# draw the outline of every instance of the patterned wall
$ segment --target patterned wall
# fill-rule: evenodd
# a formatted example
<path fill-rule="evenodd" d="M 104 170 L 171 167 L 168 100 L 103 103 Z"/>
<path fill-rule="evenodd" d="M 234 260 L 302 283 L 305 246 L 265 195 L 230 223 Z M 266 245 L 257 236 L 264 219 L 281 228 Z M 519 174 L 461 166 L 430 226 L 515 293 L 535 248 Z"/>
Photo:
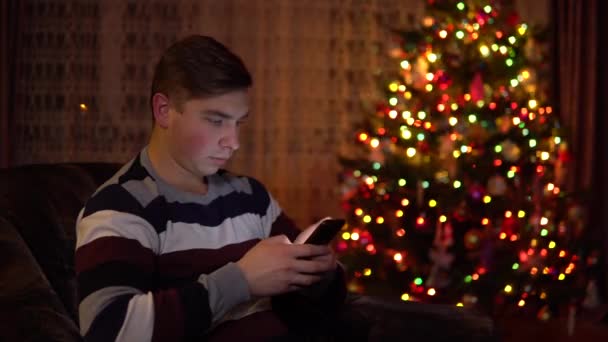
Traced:
<path fill-rule="evenodd" d="M 226 44 L 242 56 L 254 75 L 253 114 L 243 132 L 241 149 L 229 168 L 255 177 L 264 182 L 290 215 L 302 226 L 326 215 L 340 215 L 337 176 L 339 165 L 336 158 L 337 152 L 348 152 L 350 127 L 362 114 L 361 102 L 371 97 L 376 89 L 373 80 L 374 73 L 386 62 L 383 54 L 389 38 L 383 24 L 406 27 L 416 24 L 423 9 L 423 0 L 153 0 L 83 0 L 79 1 L 27 0 L 21 3 L 25 19 L 20 31 L 18 55 L 15 126 L 13 132 L 14 159 L 17 164 L 71 161 L 127 161 L 146 143 L 152 124 L 148 104 L 148 91 L 154 65 L 163 49 L 178 38 L 191 33 L 210 34 Z M 522 0 L 522 9 L 542 23 L 546 13 Z"/>

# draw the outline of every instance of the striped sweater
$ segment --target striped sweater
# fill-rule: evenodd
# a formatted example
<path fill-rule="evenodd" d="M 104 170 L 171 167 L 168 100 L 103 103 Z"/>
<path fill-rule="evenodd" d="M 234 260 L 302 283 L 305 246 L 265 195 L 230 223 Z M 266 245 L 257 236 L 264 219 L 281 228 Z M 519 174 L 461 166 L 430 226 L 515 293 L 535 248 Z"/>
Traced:
<path fill-rule="evenodd" d="M 250 299 L 247 283 L 235 262 L 260 240 L 273 235 L 284 234 L 293 240 L 300 230 L 283 214 L 277 203 L 259 182 L 249 177 L 239 177 L 222 170 L 208 178 L 208 191 L 204 196 L 180 191 L 165 182 L 153 171 L 145 147 L 138 156 L 124 166 L 95 192 L 82 209 L 77 220 L 77 241 L 75 257 L 79 296 L 79 313 L 81 332 L 86 340 L 107 341 L 174 341 L 202 335 L 222 320 L 240 318 L 257 311 L 268 309 L 267 301 Z"/>

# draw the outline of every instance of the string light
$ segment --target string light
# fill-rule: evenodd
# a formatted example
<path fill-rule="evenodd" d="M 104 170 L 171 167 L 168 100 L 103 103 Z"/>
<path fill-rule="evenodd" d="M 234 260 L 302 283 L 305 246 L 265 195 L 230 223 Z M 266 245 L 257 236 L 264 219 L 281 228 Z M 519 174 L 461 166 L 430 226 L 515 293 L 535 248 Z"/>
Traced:
<path fill-rule="evenodd" d="M 403 257 L 401 253 L 395 253 L 393 257 L 393 259 L 397 262 L 401 262 L 403 259 Z"/>
<path fill-rule="evenodd" d="M 524 23 L 523 25 L 522 23 L 518 29 L 518 33 L 523 36 L 526 32 L 527 28 L 527 25 Z"/>
<path fill-rule="evenodd" d="M 416 149 L 412 147 L 411 147 L 407 149 L 406 154 L 407 156 L 411 158 L 415 156 L 416 154 Z"/>
<path fill-rule="evenodd" d="M 479 50 L 480 50 L 481 55 L 484 57 L 488 57 L 490 53 L 490 52 L 489 48 L 485 45 L 481 45 Z"/>

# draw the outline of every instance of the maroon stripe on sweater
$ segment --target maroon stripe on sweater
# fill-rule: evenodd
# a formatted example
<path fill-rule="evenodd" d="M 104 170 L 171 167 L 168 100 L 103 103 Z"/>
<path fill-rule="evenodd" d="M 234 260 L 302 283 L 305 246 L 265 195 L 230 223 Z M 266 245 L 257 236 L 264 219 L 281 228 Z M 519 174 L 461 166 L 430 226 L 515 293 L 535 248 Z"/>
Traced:
<path fill-rule="evenodd" d="M 169 277 L 188 278 L 194 276 L 198 277 L 199 275 L 211 273 L 229 262 L 236 262 L 251 248 L 261 240 L 257 239 L 252 239 L 239 243 L 227 245 L 218 249 L 193 249 L 168 253 L 160 255 L 158 259 L 158 265 L 159 273 L 163 276 Z"/>
<path fill-rule="evenodd" d="M 143 246 L 136 240 L 113 236 L 99 238 L 77 249 L 75 253 L 75 269 L 77 274 L 108 262 L 122 262 L 138 266 L 142 271 L 150 273 L 154 272 L 154 265 L 155 255 L 153 251 Z"/>
<path fill-rule="evenodd" d="M 274 222 L 271 227 L 270 236 L 272 236 L 284 234 L 293 242 L 298 235 L 301 231 L 296 225 L 294 221 L 282 212 L 281 213 Z"/>
<path fill-rule="evenodd" d="M 184 324 L 185 320 L 184 315 L 184 310 L 181 304 L 181 299 L 177 289 L 169 289 L 167 290 L 159 291 L 154 294 L 154 329 L 152 338 L 152 342 L 167 341 L 179 341 L 183 339 L 184 335 Z M 200 305 L 205 305 L 205 303 L 200 303 Z"/>

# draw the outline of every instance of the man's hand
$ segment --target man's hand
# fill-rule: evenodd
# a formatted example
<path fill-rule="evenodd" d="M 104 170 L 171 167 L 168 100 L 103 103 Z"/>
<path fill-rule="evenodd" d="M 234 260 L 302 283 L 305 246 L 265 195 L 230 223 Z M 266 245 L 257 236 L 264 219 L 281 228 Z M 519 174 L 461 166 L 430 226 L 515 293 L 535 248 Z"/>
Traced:
<path fill-rule="evenodd" d="M 263 240 L 247 252 L 237 263 L 244 274 L 249 286 L 250 291 L 252 296 L 271 296 L 295 290 L 315 283 L 320 280 L 324 273 L 335 269 L 336 261 L 332 251 L 328 246 L 318 246 L 307 244 L 292 244 L 286 236 L 280 235 Z"/>

